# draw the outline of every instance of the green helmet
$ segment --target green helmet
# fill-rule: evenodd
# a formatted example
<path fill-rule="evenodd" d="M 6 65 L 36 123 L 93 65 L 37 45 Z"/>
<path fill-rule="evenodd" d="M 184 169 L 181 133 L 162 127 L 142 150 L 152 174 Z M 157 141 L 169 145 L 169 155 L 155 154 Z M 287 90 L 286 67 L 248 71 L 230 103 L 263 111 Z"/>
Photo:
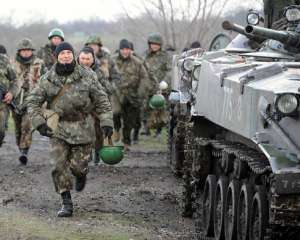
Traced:
<path fill-rule="evenodd" d="M 103 46 L 102 43 L 101 39 L 100 37 L 95 35 L 90 35 L 92 36 L 89 36 L 85 44 L 86 45 L 93 44 L 97 44 L 101 47 Z"/>
<path fill-rule="evenodd" d="M 123 158 L 123 146 L 104 146 L 100 149 L 99 154 L 99 155 L 104 163 L 111 165 L 118 164 Z"/>
<path fill-rule="evenodd" d="M 48 36 L 49 41 L 52 37 L 56 36 L 60 37 L 64 42 L 64 34 L 62 30 L 58 28 L 55 28 L 51 30 Z"/>
<path fill-rule="evenodd" d="M 155 43 L 153 44 L 163 45 L 163 41 L 162 36 L 158 33 L 153 33 L 149 35 L 148 40 L 148 44 Z"/>
<path fill-rule="evenodd" d="M 163 95 L 159 94 L 156 94 L 152 96 L 149 102 L 149 106 L 153 109 L 161 109 L 165 107 L 165 99 Z"/>
<path fill-rule="evenodd" d="M 27 38 L 25 38 L 23 39 L 18 43 L 17 48 L 18 51 L 27 49 L 34 50 L 36 49 L 33 46 L 33 44 L 31 40 Z"/>

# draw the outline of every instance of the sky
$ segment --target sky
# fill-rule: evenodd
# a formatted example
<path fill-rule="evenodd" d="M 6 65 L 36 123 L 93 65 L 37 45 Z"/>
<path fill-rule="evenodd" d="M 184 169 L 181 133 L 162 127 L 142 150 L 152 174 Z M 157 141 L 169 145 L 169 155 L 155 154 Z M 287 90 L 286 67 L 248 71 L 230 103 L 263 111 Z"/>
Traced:
<path fill-rule="evenodd" d="M 44 19 L 46 21 L 54 19 L 62 23 L 78 19 L 99 18 L 110 21 L 115 19 L 124 12 L 122 5 L 130 8 L 129 12 L 136 12 L 135 0 L 90 0 L 86 1 L 82 0 L 10 0 L 7 1 L 2 1 L 0 11 L 0 19 L 4 19 L 11 18 L 13 24 L 20 25 L 23 23 Z"/>
<path fill-rule="evenodd" d="M 122 14 L 124 14 L 123 6 L 130 12 L 132 16 L 138 15 L 140 8 L 137 6 L 142 2 L 138 0 L 65 0 L 10 0 L 6 1 L 2 1 L 0 11 L 0 21 L 4 19 L 10 18 L 13 25 L 20 25 L 34 21 L 44 20 L 42 21 L 56 20 L 60 23 L 63 23 L 79 19 L 88 20 L 91 18 L 100 18 L 104 20 L 110 21 L 115 19 Z M 176 4 L 181 1 L 187 1 L 185 0 L 176 0 Z M 233 0 L 234 2 L 238 0 Z"/>

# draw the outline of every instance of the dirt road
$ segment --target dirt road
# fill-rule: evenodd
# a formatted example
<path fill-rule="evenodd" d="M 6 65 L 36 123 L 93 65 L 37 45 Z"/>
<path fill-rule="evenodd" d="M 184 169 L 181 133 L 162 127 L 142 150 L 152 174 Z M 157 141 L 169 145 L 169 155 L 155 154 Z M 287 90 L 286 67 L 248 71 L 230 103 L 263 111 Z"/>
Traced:
<path fill-rule="evenodd" d="M 181 218 L 178 203 L 181 190 L 180 180 L 174 178 L 168 167 L 166 147 L 164 141 L 154 144 L 150 141 L 144 140 L 142 144 L 133 148 L 126 156 L 122 163 L 115 167 L 102 165 L 96 167 L 91 164 L 86 189 L 81 193 L 72 192 L 75 208 L 74 217 L 69 219 L 56 219 L 56 213 L 60 206 L 60 196 L 55 193 L 51 178 L 51 160 L 48 153 L 48 141 L 37 134 L 34 137 L 34 142 L 29 158 L 29 164 L 25 167 L 19 165 L 18 154 L 12 133 L 5 138 L 6 142 L 0 150 L 0 162 L 1 166 L 0 179 L 0 240 L 39 240 L 58 239 L 75 240 L 79 239 L 124 240 L 163 240 L 189 239 L 189 234 L 193 225 L 190 220 Z"/>

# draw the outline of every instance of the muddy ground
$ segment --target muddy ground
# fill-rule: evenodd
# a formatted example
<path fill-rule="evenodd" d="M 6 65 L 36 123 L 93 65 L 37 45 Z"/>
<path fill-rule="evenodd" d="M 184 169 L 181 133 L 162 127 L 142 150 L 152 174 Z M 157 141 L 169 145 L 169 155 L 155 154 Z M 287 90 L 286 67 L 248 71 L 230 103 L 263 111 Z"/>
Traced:
<path fill-rule="evenodd" d="M 60 196 L 55 193 L 51 178 L 51 160 L 48 153 L 48 140 L 35 134 L 32 148 L 30 152 L 29 163 L 26 167 L 20 165 L 18 161 L 18 153 L 12 133 L 8 133 L 4 144 L 0 150 L 0 161 L 1 165 L 0 180 L 0 240 L 28 240 L 69 239 L 75 240 L 79 239 L 124 240 L 180 240 L 191 239 L 190 234 L 193 229 L 193 224 L 190 219 L 181 218 L 178 203 L 181 191 L 181 181 L 173 176 L 168 166 L 166 140 L 162 139 L 158 142 L 152 138 L 143 140 L 140 145 L 135 146 L 125 157 L 122 163 L 114 167 L 102 165 L 98 166 L 91 165 L 86 188 L 82 193 L 72 192 L 75 208 L 74 217 L 69 219 L 58 219 L 55 214 L 60 207 Z"/>

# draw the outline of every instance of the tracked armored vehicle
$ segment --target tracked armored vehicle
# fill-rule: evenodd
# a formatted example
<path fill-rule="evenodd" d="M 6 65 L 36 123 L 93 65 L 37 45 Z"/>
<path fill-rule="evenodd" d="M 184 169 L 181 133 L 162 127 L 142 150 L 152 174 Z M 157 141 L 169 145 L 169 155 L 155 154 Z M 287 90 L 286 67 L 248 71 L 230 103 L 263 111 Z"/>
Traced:
<path fill-rule="evenodd" d="M 288 22 L 287 29 L 283 31 L 273 30 L 251 25 L 244 28 L 245 35 L 250 39 L 259 39 L 257 50 L 252 47 L 238 48 L 230 48 L 218 51 L 208 52 L 198 49 L 176 58 L 173 63 L 172 92 L 169 99 L 171 104 L 170 138 L 169 139 L 171 166 L 175 174 L 184 178 L 183 209 L 183 215 L 194 217 L 198 239 L 223 239 L 227 240 L 240 239 L 250 240 L 283 239 L 300 239 L 300 73 L 299 53 L 300 49 L 300 6 L 291 6 L 285 9 L 285 15 Z"/>

